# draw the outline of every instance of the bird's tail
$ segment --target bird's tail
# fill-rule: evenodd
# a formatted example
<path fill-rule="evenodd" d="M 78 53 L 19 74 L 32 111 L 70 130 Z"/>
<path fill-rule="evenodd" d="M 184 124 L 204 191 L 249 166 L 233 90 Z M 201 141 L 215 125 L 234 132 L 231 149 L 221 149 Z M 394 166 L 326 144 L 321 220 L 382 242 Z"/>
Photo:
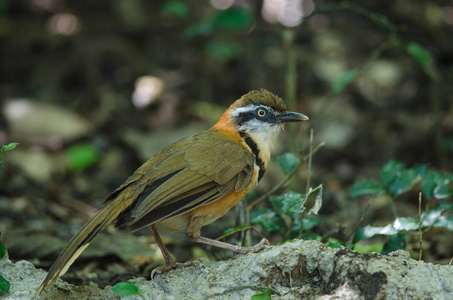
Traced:
<path fill-rule="evenodd" d="M 63 275 L 73 263 L 89 245 L 95 236 L 115 220 L 121 212 L 119 209 L 112 209 L 112 205 L 107 205 L 102 209 L 76 233 L 63 250 L 52 266 L 45 278 L 38 289 L 34 297 L 35 298 L 41 293 L 43 289 L 47 288 L 55 282 L 57 278 Z"/>

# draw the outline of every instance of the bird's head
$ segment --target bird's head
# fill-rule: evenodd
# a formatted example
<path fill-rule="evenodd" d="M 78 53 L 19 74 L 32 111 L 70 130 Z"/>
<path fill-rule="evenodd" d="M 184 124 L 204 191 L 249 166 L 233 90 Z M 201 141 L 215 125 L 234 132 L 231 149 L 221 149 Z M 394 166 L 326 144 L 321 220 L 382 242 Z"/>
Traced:
<path fill-rule="evenodd" d="M 263 89 L 251 91 L 244 95 L 231 106 L 229 112 L 232 122 L 235 126 L 238 132 L 244 132 L 249 134 L 252 136 L 258 133 L 264 133 L 271 134 L 280 130 L 286 122 L 296 122 L 308 120 L 308 117 L 302 114 L 295 112 L 288 112 L 287 108 L 282 99 L 268 91 Z"/>
<path fill-rule="evenodd" d="M 272 147 L 273 136 L 282 129 L 284 124 L 290 122 L 298 122 L 308 120 L 308 117 L 300 113 L 287 111 L 287 108 L 282 99 L 265 89 L 251 91 L 243 96 L 232 104 L 228 110 L 223 114 L 219 121 L 213 128 L 234 134 L 245 135 L 250 136 L 261 147 L 268 149 Z"/>

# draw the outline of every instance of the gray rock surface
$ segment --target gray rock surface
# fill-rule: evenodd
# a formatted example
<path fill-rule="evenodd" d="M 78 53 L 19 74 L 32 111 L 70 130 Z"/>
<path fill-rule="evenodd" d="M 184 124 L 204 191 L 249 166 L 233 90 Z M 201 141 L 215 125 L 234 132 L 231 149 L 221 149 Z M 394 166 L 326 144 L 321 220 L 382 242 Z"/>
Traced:
<path fill-rule="evenodd" d="M 132 281 L 139 285 L 146 299 L 248 299 L 252 296 L 260 293 L 260 289 L 272 288 L 272 299 L 453 299 L 453 266 L 436 265 L 413 260 L 403 251 L 394 252 L 386 257 L 375 253 L 367 254 L 359 253 L 346 248 L 331 249 L 316 241 L 296 240 L 279 246 L 274 246 L 259 253 L 252 253 L 224 261 L 216 262 L 204 262 L 192 267 L 180 268 L 157 276 L 152 282 L 141 278 Z M 12 283 L 10 293 L 2 295 L 0 299 L 30 299 L 46 273 L 41 270 L 36 270 L 31 263 L 24 261 L 12 263 L 5 257 L 0 262 L 0 273 Z M 39 299 L 119 299 L 108 287 L 103 290 L 91 286 L 77 287 L 59 280 L 56 285 L 44 293 Z M 122 299 L 141 299 L 134 295 Z"/>

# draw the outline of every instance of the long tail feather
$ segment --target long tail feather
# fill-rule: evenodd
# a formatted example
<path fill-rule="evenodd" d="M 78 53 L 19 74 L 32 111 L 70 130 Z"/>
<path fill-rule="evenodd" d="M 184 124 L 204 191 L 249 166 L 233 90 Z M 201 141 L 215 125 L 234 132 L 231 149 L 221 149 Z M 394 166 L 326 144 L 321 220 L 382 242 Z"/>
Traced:
<path fill-rule="evenodd" d="M 57 278 L 63 275 L 73 263 L 89 245 L 94 238 L 101 230 L 105 228 L 116 219 L 120 212 L 121 211 L 114 211 L 110 205 L 108 205 L 102 209 L 75 234 L 54 263 L 38 289 L 34 297 L 35 299 L 42 291 L 42 290 L 47 288 L 55 282 Z"/>

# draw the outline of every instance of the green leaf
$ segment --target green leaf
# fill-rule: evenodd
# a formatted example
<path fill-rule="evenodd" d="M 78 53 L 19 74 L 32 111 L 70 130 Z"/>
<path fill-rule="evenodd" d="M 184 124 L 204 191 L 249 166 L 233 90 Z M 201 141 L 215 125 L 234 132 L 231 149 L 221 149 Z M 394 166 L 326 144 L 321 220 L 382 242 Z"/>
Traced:
<path fill-rule="evenodd" d="M 282 213 L 286 215 L 297 214 L 303 212 L 306 199 L 307 199 L 305 195 L 293 191 L 289 191 L 289 192 L 283 195 L 283 199 L 281 200 L 283 205 L 281 210 L 281 214 Z"/>
<path fill-rule="evenodd" d="M 87 143 L 82 143 L 73 146 L 68 149 L 65 154 L 70 168 L 73 172 L 78 172 L 82 171 L 96 163 L 100 158 L 100 153 L 98 149 Z"/>
<path fill-rule="evenodd" d="M 254 295 L 251 298 L 251 300 L 271 300 L 271 290 L 269 289 L 265 289 L 261 291 L 263 292 L 262 293 Z"/>
<path fill-rule="evenodd" d="M 417 43 L 412 42 L 407 45 L 407 50 L 410 55 L 417 61 L 424 71 L 428 72 L 427 73 L 431 72 L 432 61 L 433 61 L 432 57 L 429 51 L 424 47 Z"/>
<path fill-rule="evenodd" d="M 383 250 L 384 244 L 385 243 L 376 243 L 374 244 L 355 244 L 353 248 L 355 250 L 362 253 L 370 253 L 372 252 L 379 253 Z"/>
<path fill-rule="evenodd" d="M 140 291 L 138 286 L 134 284 L 127 282 L 119 282 L 112 287 L 112 291 L 113 291 L 115 295 L 120 296 L 140 295 Z"/>
<path fill-rule="evenodd" d="M 206 46 L 205 51 L 212 59 L 217 60 L 221 62 L 226 62 L 230 60 L 234 59 L 240 56 L 242 52 L 242 49 L 240 45 L 234 42 L 224 41 L 210 41 Z"/>
<path fill-rule="evenodd" d="M 287 174 L 291 173 L 298 164 L 299 164 L 300 160 L 298 156 L 293 153 L 286 153 L 276 158 L 277 163 L 285 174 Z"/>
<path fill-rule="evenodd" d="M 168 15 L 181 19 L 186 19 L 188 16 L 189 12 L 189 8 L 186 2 L 182 1 L 165 1 L 162 8 L 161 12 Z"/>
<path fill-rule="evenodd" d="M 212 26 L 209 22 L 202 22 L 204 23 L 194 24 L 189 26 L 183 33 L 183 37 L 188 40 L 190 40 L 196 37 L 201 36 L 208 36 L 212 34 L 214 30 Z"/>
<path fill-rule="evenodd" d="M 399 233 L 389 238 L 385 243 L 381 252 L 381 254 L 386 255 L 391 252 L 394 251 L 406 248 L 406 244 L 407 234 Z"/>
<path fill-rule="evenodd" d="M 251 214 L 251 222 L 259 225 L 265 230 L 271 232 L 278 232 L 282 234 L 286 232 L 286 225 L 284 221 L 276 212 L 271 209 L 265 208 L 267 209 L 262 209 L 258 210 Z"/>
<path fill-rule="evenodd" d="M 10 286 L 10 285 L 9 281 L 5 279 L 1 274 L 0 276 L 0 292 L 9 292 Z"/>
<path fill-rule="evenodd" d="M 324 244 L 330 248 L 338 248 L 346 245 L 345 243 L 337 239 L 333 238 L 329 238 L 327 242 Z"/>
<path fill-rule="evenodd" d="M 322 238 L 323 237 L 318 234 L 314 233 L 310 231 L 311 232 L 304 233 L 303 235 L 303 239 L 306 240 L 313 240 L 321 242 Z"/>
<path fill-rule="evenodd" d="M 20 144 L 16 142 L 13 143 L 10 143 L 6 145 L 3 145 L 0 151 L 4 153 L 4 152 L 9 151 L 13 149 L 18 145 Z"/>
<path fill-rule="evenodd" d="M 442 184 L 437 186 L 436 186 L 433 192 L 434 197 L 438 199 L 444 199 L 452 196 L 453 194 L 453 193 L 450 187 L 446 184 Z"/>
<path fill-rule="evenodd" d="M 249 29 L 252 25 L 253 21 L 253 14 L 251 10 L 237 7 L 234 7 L 229 9 L 218 12 L 214 18 L 212 23 L 214 28 L 217 30 L 226 31 L 245 31 Z"/>
<path fill-rule="evenodd" d="M 419 228 L 418 222 L 418 218 L 412 217 L 399 217 L 394 221 L 393 226 L 397 231 L 403 231 L 418 230 Z"/>
<path fill-rule="evenodd" d="M 404 193 L 412 189 L 412 187 L 416 180 L 418 176 L 418 174 L 415 170 L 411 169 L 407 170 L 403 170 L 396 172 L 396 176 L 391 184 L 390 183 L 389 191 L 392 196 L 395 197 Z"/>
<path fill-rule="evenodd" d="M 304 224 L 303 231 L 304 239 L 308 239 L 306 237 L 306 233 L 313 229 L 317 225 L 321 224 L 322 221 L 320 217 L 316 215 L 311 215 L 307 216 L 304 216 L 304 218 L 297 218 L 295 221 L 287 238 L 290 239 L 298 238 L 299 236 L 300 228 L 301 224 L 301 220 L 303 220 L 303 226 Z"/>
<path fill-rule="evenodd" d="M 391 160 L 382 168 L 380 176 L 382 182 L 384 186 L 388 188 L 397 175 L 397 173 L 401 171 L 405 168 L 403 163 L 399 162 L 400 161 Z"/>
<path fill-rule="evenodd" d="M 343 73 L 338 77 L 332 81 L 331 86 L 332 93 L 336 95 L 343 91 L 344 88 L 350 84 L 355 80 L 359 73 L 358 69 L 353 69 L 346 71 Z"/>
<path fill-rule="evenodd" d="M 394 235 L 398 233 L 396 229 L 394 228 L 392 224 L 388 224 L 387 226 L 383 227 L 377 227 L 369 226 L 369 225 L 359 229 L 355 234 L 353 238 L 353 242 L 354 244 L 360 241 L 368 240 L 369 239 L 376 235 Z"/>
<path fill-rule="evenodd" d="M 305 196 L 293 191 L 289 191 L 288 193 L 277 196 L 273 196 L 269 197 L 269 200 L 277 211 L 282 214 L 287 215 L 294 219 L 294 215 L 303 211 L 302 205 L 304 204 Z"/>
<path fill-rule="evenodd" d="M 7 252 L 6 247 L 5 248 L 1 242 L 1 238 L 0 240 L 0 259 L 4 257 L 5 256 Z M 1 237 L 1 232 L 0 234 L 0 239 Z"/>
<path fill-rule="evenodd" d="M 436 178 L 438 175 L 438 173 L 430 170 L 422 177 L 421 188 L 422 192 L 428 200 L 432 198 L 434 194 L 434 190 L 437 186 L 436 182 Z"/>
<path fill-rule="evenodd" d="M 421 222 L 423 227 L 442 227 L 447 229 L 451 228 L 449 224 L 444 222 L 448 222 L 449 218 L 444 218 L 450 216 L 442 216 L 442 214 L 446 211 L 453 211 L 453 203 L 441 202 L 439 202 L 434 209 L 422 213 L 421 218 Z"/>
<path fill-rule="evenodd" d="M 448 215 L 444 216 L 441 216 L 437 218 L 435 225 L 435 227 L 439 227 L 444 228 L 452 232 L 453 232 L 453 215 Z"/>
<path fill-rule="evenodd" d="M 383 185 L 378 180 L 372 179 L 370 180 L 365 180 L 357 182 L 350 188 L 350 196 L 353 197 L 359 197 L 365 195 L 376 195 L 381 194 L 385 192 L 385 189 Z"/>

